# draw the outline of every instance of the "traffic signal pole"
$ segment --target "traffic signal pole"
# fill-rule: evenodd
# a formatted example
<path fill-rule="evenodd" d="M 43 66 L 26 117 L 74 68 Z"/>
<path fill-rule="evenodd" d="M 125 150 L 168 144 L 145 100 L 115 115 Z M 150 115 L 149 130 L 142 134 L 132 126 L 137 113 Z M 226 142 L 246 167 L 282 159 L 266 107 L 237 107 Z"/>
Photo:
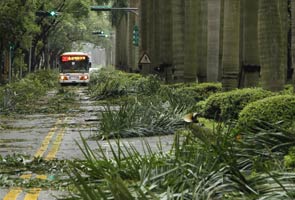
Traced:
<path fill-rule="evenodd" d="M 91 11 L 114 11 L 112 10 L 125 11 L 130 12 L 135 14 L 138 15 L 138 8 L 131 7 L 127 7 L 119 8 L 107 6 L 92 6 L 90 7 Z"/>
<path fill-rule="evenodd" d="M 122 11 L 129 12 L 136 15 L 136 16 L 138 15 L 138 11 L 139 9 L 135 7 L 120 7 L 103 6 L 90 6 L 91 11 Z M 132 43 L 135 47 L 138 47 L 139 45 L 139 30 L 138 26 L 134 26 L 133 28 Z M 111 53 L 111 58 L 112 56 L 112 51 Z M 112 61 L 112 58 L 111 59 Z"/>

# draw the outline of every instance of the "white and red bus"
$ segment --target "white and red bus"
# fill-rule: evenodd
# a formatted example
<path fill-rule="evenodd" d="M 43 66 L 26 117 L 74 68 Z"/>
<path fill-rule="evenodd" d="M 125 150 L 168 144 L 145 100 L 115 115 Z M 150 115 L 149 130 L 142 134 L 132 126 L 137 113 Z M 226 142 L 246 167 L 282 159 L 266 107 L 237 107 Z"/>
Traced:
<path fill-rule="evenodd" d="M 67 52 L 60 55 L 60 73 L 59 80 L 60 84 L 64 85 L 65 84 L 76 84 L 74 83 L 83 84 L 88 84 L 89 82 L 90 75 L 89 74 L 89 68 L 91 67 L 91 63 L 89 55 L 85 53 L 81 52 Z"/>

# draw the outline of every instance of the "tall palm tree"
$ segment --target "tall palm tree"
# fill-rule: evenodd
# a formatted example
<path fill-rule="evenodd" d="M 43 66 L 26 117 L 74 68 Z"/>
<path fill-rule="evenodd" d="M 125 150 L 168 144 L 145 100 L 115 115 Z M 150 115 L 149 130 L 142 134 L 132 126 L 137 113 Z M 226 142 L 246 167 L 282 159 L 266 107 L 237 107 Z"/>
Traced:
<path fill-rule="evenodd" d="M 153 65 L 154 59 L 152 53 L 151 55 L 151 50 L 154 44 L 153 40 L 154 24 L 153 17 L 154 13 L 153 10 L 153 6 L 154 0 L 148 0 L 150 1 L 142 0 L 140 2 L 139 17 L 139 21 L 140 21 L 139 25 L 140 35 L 139 54 L 140 56 L 144 54 L 144 53 L 148 53 L 150 57 L 152 63 Z M 142 68 L 141 69 L 141 73 L 143 74 L 147 74 L 151 73 L 151 69 L 150 65 L 143 65 L 138 67 Z"/>
<path fill-rule="evenodd" d="M 198 48 L 197 44 L 198 40 L 198 35 L 199 18 L 200 0 L 187 0 L 185 4 L 185 55 L 184 59 L 185 63 L 184 68 L 184 80 L 188 82 L 192 81 L 196 81 L 197 77 L 197 70 L 198 56 L 197 58 L 198 51 L 197 47 Z"/>
<path fill-rule="evenodd" d="M 288 61 L 288 31 L 290 27 L 288 13 L 288 0 L 279 0 L 278 3 L 279 14 L 280 20 L 280 25 L 282 41 L 282 55 L 281 53 L 282 59 L 282 66 L 284 69 L 284 80 L 286 83 L 287 79 Z"/>
<path fill-rule="evenodd" d="M 148 35 L 147 29 L 148 31 L 148 8 L 147 10 L 150 1 L 140 0 L 139 7 L 139 27 L 140 37 L 139 48 L 141 52 L 140 53 L 147 50 L 148 43 L 147 39 Z"/>
<path fill-rule="evenodd" d="M 160 59 L 161 35 L 161 22 L 160 18 L 162 17 L 161 13 L 160 4 L 161 2 L 157 0 L 149 0 L 153 3 L 150 4 L 151 13 L 150 11 L 150 19 L 151 21 L 150 26 L 151 30 L 150 31 L 149 30 L 151 39 L 150 42 L 150 54 L 152 61 L 152 69 L 160 64 Z"/>
<path fill-rule="evenodd" d="M 240 0 L 224 0 L 224 19 L 223 42 L 223 52 L 222 65 L 223 69 L 222 80 L 223 90 L 230 90 L 238 87 L 239 80 L 240 64 Z"/>
<path fill-rule="evenodd" d="M 199 34 L 198 43 L 198 51 L 197 56 L 199 61 L 198 62 L 198 73 L 197 71 L 198 81 L 201 82 L 206 82 L 207 80 L 207 45 L 208 47 L 207 39 L 207 34 L 208 36 L 207 29 L 207 24 L 208 26 L 207 19 L 207 13 L 208 11 L 207 2 L 208 4 L 207 0 L 200 0 L 200 2 L 199 7 L 200 5 L 199 12 L 199 26 L 198 30 Z"/>
<path fill-rule="evenodd" d="M 242 3 L 243 10 L 242 19 L 242 44 L 243 42 L 242 53 L 243 67 L 241 85 L 243 87 L 254 87 L 258 86 L 259 82 L 259 75 L 260 69 L 259 60 L 258 37 L 257 33 L 258 27 L 257 25 L 258 21 L 258 0 L 243 0 Z"/>
<path fill-rule="evenodd" d="M 127 35 L 128 31 L 127 26 L 127 16 L 125 15 L 121 17 L 117 25 L 116 26 L 116 64 L 119 68 L 124 69 L 127 65 L 127 43 L 128 43 L 127 39 L 128 39 Z"/>
<path fill-rule="evenodd" d="M 263 88 L 269 90 L 273 91 L 277 91 L 282 90 L 285 82 L 285 70 L 283 54 L 285 52 L 283 49 L 283 38 L 281 20 L 280 14 L 282 14 L 280 11 L 279 0 L 259 0 L 258 26 L 258 30 L 259 48 L 260 53 L 261 73 L 261 83 Z"/>
<path fill-rule="evenodd" d="M 291 49 L 292 61 L 293 77 L 292 76 L 293 82 L 294 92 L 295 94 L 295 1 L 291 1 L 291 32 L 292 30 L 291 35 L 292 33 L 291 39 L 292 37 L 291 44 Z"/>
<path fill-rule="evenodd" d="M 166 81 L 171 82 L 172 80 L 172 57 L 173 59 L 172 52 L 172 9 L 171 0 L 163 0 L 159 1 L 156 2 L 159 2 L 159 11 L 160 11 L 158 19 L 160 22 L 159 32 L 155 33 L 160 35 L 160 40 L 159 42 L 160 46 L 159 50 L 161 51 L 159 53 L 160 57 L 160 63 L 164 67 L 164 72 L 162 72 L 162 76 L 164 77 Z"/>
<path fill-rule="evenodd" d="M 208 19 L 207 32 L 208 34 L 207 39 L 208 43 L 207 52 L 207 81 L 210 82 L 217 82 L 219 78 L 220 70 L 219 60 L 220 54 L 220 47 L 221 25 L 221 8 L 222 0 L 208 0 Z"/>
<path fill-rule="evenodd" d="M 183 80 L 184 66 L 184 51 L 185 25 L 185 19 L 184 14 L 185 16 L 185 11 L 184 6 L 186 1 L 184 0 L 176 0 L 172 1 L 172 17 L 173 21 L 172 32 L 173 58 L 174 76 L 174 80 L 178 82 Z"/>

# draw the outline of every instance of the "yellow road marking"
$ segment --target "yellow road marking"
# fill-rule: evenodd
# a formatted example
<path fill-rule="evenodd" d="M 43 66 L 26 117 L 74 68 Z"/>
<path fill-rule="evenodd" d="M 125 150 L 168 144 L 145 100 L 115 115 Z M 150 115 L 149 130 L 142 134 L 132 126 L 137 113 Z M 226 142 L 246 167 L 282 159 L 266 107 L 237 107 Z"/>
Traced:
<path fill-rule="evenodd" d="M 51 139 L 52 139 L 53 136 L 57 128 L 57 125 L 60 124 L 61 120 L 59 120 L 54 124 L 56 125 L 52 128 L 51 128 L 49 132 L 43 141 L 40 147 L 35 154 L 34 157 L 42 157 L 44 153 L 47 149 Z"/>
<path fill-rule="evenodd" d="M 3 200 L 15 200 L 19 195 L 22 191 L 22 189 L 20 188 L 13 188 L 15 189 L 11 189 L 7 195 L 5 196 Z M 32 174 L 24 174 L 19 177 L 23 179 L 27 179 L 31 178 Z"/>
<path fill-rule="evenodd" d="M 32 175 L 33 174 L 24 174 L 20 176 L 20 178 L 25 179 L 30 179 Z"/>
<path fill-rule="evenodd" d="M 5 200 L 13 200 L 17 198 L 18 196 L 22 191 L 22 189 L 18 188 L 13 188 L 15 189 L 11 189 L 7 195 L 2 199 Z"/>
<path fill-rule="evenodd" d="M 55 158 L 56 154 L 58 151 L 62 141 L 64 135 L 65 129 L 66 128 L 62 128 L 56 137 L 56 139 L 53 143 L 52 147 L 48 154 L 45 158 L 45 160 L 51 160 Z"/>
<path fill-rule="evenodd" d="M 37 179 L 46 180 L 47 179 L 47 175 L 37 175 L 36 177 Z"/>
<path fill-rule="evenodd" d="M 54 129 L 53 127 L 43 141 L 43 144 L 42 142 L 41 146 L 35 154 L 34 157 L 42 157 L 48 146 L 50 142 L 50 141 L 54 134 L 56 129 L 57 129 L 55 126 Z"/>
<path fill-rule="evenodd" d="M 49 145 L 51 140 L 55 133 L 57 129 L 57 127 L 61 122 L 60 118 L 55 124 L 53 128 L 52 127 L 43 141 L 40 147 L 35 154 L 34 157 L 42 157 L 43 155 L 46 151 Z M 62 140 L 64 133 L 65 128 L 62 128 L 58 135 L 57 135 L 56 139 L 53 144 L 51 150 L 48 154 L 46 158 L 46 160 L 50 160 L 54 158 L 58 150 Z M 24 191 L 20 188 L 12 188 L 3 199 L 4 200 L 16 200 L 18 196 Z M 24 199 L 25 200 L 37 200 L 39 195 L 41 191 L 41 188 L 32 188 L 26 195 Z M 24 174 L 20 176 L 20 178 L 25 179 L 29 179 L 33 175 L 29 174 Z M 48 177 L 45 175 L 37 175 L 36 178 L 45 180 Z"/>
<path fill-rule="evenodd" d="M 41 192 L 41 188 L 34 188 L 30 190 L 26 195 L 24 199 L 25 200 L 37 200 L 40 192 Z"/>

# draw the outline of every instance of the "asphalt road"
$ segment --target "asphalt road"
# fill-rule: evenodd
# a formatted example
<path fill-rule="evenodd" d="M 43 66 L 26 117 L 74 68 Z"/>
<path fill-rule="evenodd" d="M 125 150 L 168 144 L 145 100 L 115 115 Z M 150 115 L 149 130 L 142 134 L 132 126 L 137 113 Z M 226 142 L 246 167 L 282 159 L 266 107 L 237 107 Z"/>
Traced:
<path fill-rule="evenodd" d="M 0 118 L 2 124 L 9 128 L 0 130 L 0 155 L 3 156 L 15 154 L 24 154 L 37 157 L 41 157 L 46 160 L 57 159 L 64 160 L 79 159 L 83 159 L 83 155 L 77 144 L 81 144 L 81 136 L 86 138 L 88 145 L 95 151 L 98 147 L 96 142 L 88 138 L 99 131 L 99 121 L 101 113 L 105 110 L 103 106 L 95 105 L 95 102 L 90 101 L 86 93 L 86 88 L 76 87 L 74 90 L 76 95 L 76 99 L 79 103 L 80 107 L 67 114 L 51 114 L 18 115 L 11 118 Z M 64 192 L 47 190 L 43 191 L 38 188 L 33 188 L 24 190 L 23 188 L 0 188 L 0 199 L 7 200 L 50 200 L 56 199 L 53 195 L 65 194 Z M 157 152 L 159 140 L 164 150 L 169 150 L 173 141 L 173 136 L 165 136 L 161 137 L 150 137 L 145 139 L 154 150 Z M 132 145 L 143 154 L 144 150 L 142 138 L 121 139 L 122 144 Z M 111 155 L 110 144 L 115 149 L 117 145 L 116 141 L 107 142 L 102 140 L 98 142 L 102 146 L 107 155 Z M 46 174 L 42 175 L 32 174 L 23 174 L 19 177 L 26 179 L 38 178 L 43 179 L 48 178 Z"/>

